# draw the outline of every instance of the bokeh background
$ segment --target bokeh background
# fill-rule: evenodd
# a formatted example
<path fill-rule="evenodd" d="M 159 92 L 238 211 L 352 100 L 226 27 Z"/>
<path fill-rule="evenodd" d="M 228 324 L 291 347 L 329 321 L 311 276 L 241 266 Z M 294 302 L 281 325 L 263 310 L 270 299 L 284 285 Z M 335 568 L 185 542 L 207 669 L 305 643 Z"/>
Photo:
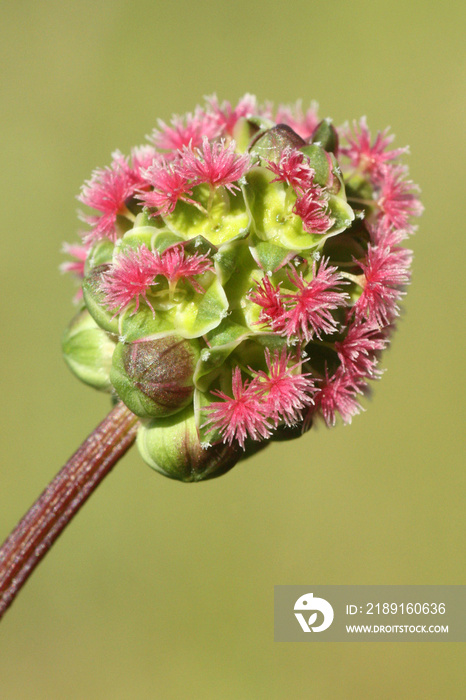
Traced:
<path fill-rule="evenodd" d="M 108 399 L 74 380 L 60 357 L 60 335 L 72 314 L 72 280 L 58 275 L 61 241 L 77 241 L 76 194 L 94 167 L 106 165 L 114 148 L 127 152 L 155 127 L 156 118 L 189 111 L 209 93 L 234 102 L 247 91 L 274 102 L 319 101 L 321 116 L 332 116 L 336 124 L 365 114 L 373 131 L 391 125 L 400 145 L 411 144 L 410 175 L 421 184 L 426 211 L 412 245 L 415 252 L 414 274 L 397 335 L 385 359 L 386 373 L 352 426 L 313 430 L 299 441 L 273 446 L 220 479 L 197 485 L 178 484 L 153 473 L 133 450 L 118 465 L 48 555 L 0 625 L 0 695 L 3 700 L 255 699 L 463 698 L 464 645 L 431 643 L 275 644 L 273 640 L 273 584 L 464 584 L 465 531 L 461 401 L 464 396 L 464 94 L 464 10 L 432 1 L 315 0 L 160 3 L 147 0 L 5 1 L 0 11 L 1 252 L 1 413 L 0 538 L 4 538 L 54 474 L 108 410 Z"/>

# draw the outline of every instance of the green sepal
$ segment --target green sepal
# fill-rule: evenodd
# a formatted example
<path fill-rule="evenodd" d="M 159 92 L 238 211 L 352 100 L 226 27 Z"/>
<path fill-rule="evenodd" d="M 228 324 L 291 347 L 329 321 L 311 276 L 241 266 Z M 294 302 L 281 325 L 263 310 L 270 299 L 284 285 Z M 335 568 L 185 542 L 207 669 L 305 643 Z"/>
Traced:
<path fill-rule="evenodd" d="M 223 287 L 237 271 L 241 263 L 241 256 L 243 255 L 246 245 L 241 241 L 243 240 L 238 238 L 221 246 L 220 247 L 213 257 L 216 274 Z"/>
<path fill-rule="evenodd" d="M 74 317 L 65 331 L 62 338 L 62 350 L 65 361 L 73 373 L 83 382 L 101 391 L 111 391 L 110 371 L 116 340 L 98 326 L 87 310 L 83 309 Z"/>
<path fill-rule="evenodd" d="M 327 151 L 336 154 L 338 153 L 338 142 L 339 144 L 338 134 L 330 119 L 325 117 L 317 126 L 312 134 L 312 143 L 319 145 Z"/>
<path fill-rule="evenodd" d="M 207 389 L 220 373 L 225 362 L 238 345 L 250 335 L 249 329 L 245 327 L 225 319 L 215 331 L 208 334 L 207 337 L 210 347 L 205 348 L 201 351 L 199 360 L 194 373 L 194 382 L 196 387 L 202 391 L 206 391 Z"/>
<path fill-rule="evenodd" d="M 289 262 L 296 255 L 298 255 L 298 251 L 292 250 L 279 246 L 268 241 L 262 241 L 256 236 L 250 248 L 251 254 L 258 265 L 263 271 L 272 273 L 278 270 Z"/>
<path fill-rule="evenodd" d="M 204 211 L 189 203 L 179 200 L 172 214 L 165 217 L 166 225 L 175 233 L 181 235 L 187 240 L 198 236 L 202 236 L 214 245 L 219 246 L 231 240 L 248 234 L 250 223 L 244 200 L 240 191 L 233 194 L 223 187 L 218 187 L 212 192 L 207 185 L 200 185 L 193 188 L 193 199 L 199 202 Z"/>
<path fill-rule="evenodd" d="M 93 268 L 106 263 L 111 263 L 113 258 L 115 246 L 109 239 L 99 240 L 90 250 L 85 261 L 85 275 L 88 275 Z"/>
<path fill-rule="evenodd" d="M 326 187 L 332 183 L 332 170 L 333 162 L 329 154 L 320 146 L 316 144 L 309 144 L 304 146 L 300 149 L 309 159 L 309 163 L 315 172 L 314 179 L 315 183 L 323 187 Z"/>
<path fill-rule="evenodd" d="M 194 407 L 195 423 L 198 431 L 199 439 L 202 444 L 208 446 L 222 444 L 222 436 L 220 432 L 217 428 L 210 429 L 210 424 L 207 423 L 210 413 L 209 411 L 205 410 L 207 406 L 221 399 L 211 394 L 208 390 L 202 391 L 196 388 L 194 394 Z"/>
<path fill-rule="evenodd" d="M 233 132 L 233 137 L 236 143 L 236 151 L 239 153 L 243 153 L 247 151 L 250 146 L 252 140 L 254 140 L 260 132 L 265 133 L 265 131 L 273 127 L 274 123 L 270 120 L 263 117 L 253 117 L 247 118 L 241 117 L 235 124 Z"/>
<path fill-rule="evenodd" d="M 118 241 L 117 252 L 122 254 L 127 249 L 132 249 L 136 250 L 144 245 L 150 250 L 157 250 L 161 253 L 169 247 L 175 244 L 184 242 L 184 238 L 174 233 L 168 229 L 161 230 L 157 228 L 148 226 L 136 227 L 127 232 L 123 238 Z"/>
<path fill-rule="evenodd" d="M 119 325 L 121 340 L 128 343 L 143 339 L 153 339 L 164 336 L 173 331 L 174 326 L 173 324 L 174 310 L 157 310 L 154 317 L 153 311 L 146 304 L 141 302 L 137 312 L 133 313 L 131 309 L 126 310 L 121 316 Z"/>
<path fill-rule="evenodd" d="M 355 219 L 355 215 L 353 210 L 351 207 L 343 197 L 335 195 L 330 195 L 328 201 L 328 206 L 331 216 L 334 221 L 331 228 L 329 230 L 325 235 L 325 237 L 332 236 L 341 232 L 348 228 Z"/>
<path fill-rule="evenodd" d="M 89 312 L 101 329 L 117 335 L 119 330 L 118 317 L 106 305 L 105 296 L 100 287 L 103 275 L 108 272 L 111 266 L 110 264 L 102 264 L 92 269 L 83 281 L 83 298 Z"/>
<path fill-rule="evenodd" d="M 285 148 L 289 147 L 294 148 L 300 148 L 305 145 L 305 141 L 287 125 L 283 124 L 279 124 L 263 132 L 258 134 L 249 149 L 252 158 L 256 157 L 260 162 L 269 161 L 277 162 Z"/>
<path fill-rule="evenodd" d="M 230 446 L 223 444 L 202 447 L 199 437 L 193 410 L 191 406 L 174 416 L 160 419 L 154 419 L 147 423 L 140 426 L 137 438 L 137 446 L 142 457 L 149 466 L 165 476 L 184 482 L 197 482 L 223 475 L 235 465 L 241 455 L 237 446 Z"/>
<path fill-rule="evenodd" d="M 215 246 L 200 234 L 184 242 L 183 247 L 185 252 L 191 255 L 196 254 L 204 256 L 214 257 L 217 251 L 217 247 Z"/>
<path fill-rule="evenodd" d="M 194 338 L 202 336 L 218 326 L 227 313 L 228 307 L 228 299 L 222 286 L 216 277 L 213 277 L 212 281 L 204 293 L 200 293 L 196 292 L 193 298 L 188 301 L 178 303 L 175 308 L 173 320 L 176 329 L 179 334 L 186 338 Z"/>

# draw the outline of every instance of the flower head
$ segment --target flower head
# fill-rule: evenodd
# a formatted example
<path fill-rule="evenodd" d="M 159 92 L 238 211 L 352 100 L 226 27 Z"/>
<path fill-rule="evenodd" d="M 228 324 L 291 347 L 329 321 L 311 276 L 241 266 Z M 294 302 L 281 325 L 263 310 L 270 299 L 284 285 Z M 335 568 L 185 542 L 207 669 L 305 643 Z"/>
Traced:
<path fill-rule="evenodd" d="M 226 472 L 254 442 L 297 437 L 318 415 L 331 427 L 339 417 L 347 424 L 360 409 L 359 400 L 369 381 L 380 377 L 379 358 L 388 345 L 401 300 L 410 277 L 411 252 L 402 246 L 413 229 L 412 219 L 422 212 L 417 190 L 400 158 L 408 149 L 392 147 L 393 136 L 386 130 L 371 134 L 365 118 L 337 130 L 329 119 L 319 120 L 316 106 L 259 104 L 254 96 L 246 94 L 235 104 L 212 97 L 186 115 L 158 121 L 146 145 L 131 149 L 128 156 L 114 150 L 109 167 L 96 170 L 82 188 L 79 200 L 94 211 L 83 216 L 89 227 L 81 246 L 66 245 L 65 250 L 73 259 L 61 267 L 82 279 L 82 311 L 66 335 L 66 360 L 78 377 L 120 398 L 143 422 L 137 443 L 148 464 L 164 474 L 187 481 L 205 479 Z"/>

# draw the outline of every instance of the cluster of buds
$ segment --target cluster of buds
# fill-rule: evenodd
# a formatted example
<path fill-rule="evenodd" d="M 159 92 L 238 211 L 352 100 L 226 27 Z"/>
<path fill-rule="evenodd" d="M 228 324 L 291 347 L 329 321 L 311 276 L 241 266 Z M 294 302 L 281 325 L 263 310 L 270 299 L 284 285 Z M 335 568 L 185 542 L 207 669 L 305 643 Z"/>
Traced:
<path fill-rule="evenodd" d="M 66 251 L 75 259 L 62 267 L 83 278 L 77 301 L 81 308 L 64 335 L 63 352 L 70 369 L 83 381 L 118 398 L 141 419 L 137 445 L 145 461 L 162 474 L 185 481 L 196 481 L 221 475 L 243 457 L 274 439 L 292 439 L 308 429 L 317 415 L 332 427 L 338 415 L 347 424 L 358 411 L 369 380 L 379 377 L 377 365 L 395 324 L 404 287 L 408 283 L 412 253 L 401 245 L 412 231 L 411 217 L 422 214 L 416 186 L 408 179 L 406 166 L 398 162 L 407 148 L 391 149 L 392 136 L 385 130 L 372 138 L 365 120 L 336 129 L 330 119 L 319 120 L 315 108 L 261 106 L 248 94 L 234 107 L 210 97 L 204 106 L 167 124 L 160 120 L 147 145 L 134 148 L 128 158 L 116 151 L 109 167 L 95 171 L 78 198 L 95 213 L 81 216 L 89 226 L 80 245 L 67 245 Z"/>

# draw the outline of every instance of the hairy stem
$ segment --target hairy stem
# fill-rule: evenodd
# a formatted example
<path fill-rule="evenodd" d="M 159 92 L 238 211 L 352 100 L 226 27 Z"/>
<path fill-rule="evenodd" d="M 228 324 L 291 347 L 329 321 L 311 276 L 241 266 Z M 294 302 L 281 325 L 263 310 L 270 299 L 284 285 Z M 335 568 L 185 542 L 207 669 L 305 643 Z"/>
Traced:
<path fill-rule="evenodd" d="M 97 428 L 89 436 L 51 482 L 12 532 L 0 550 L 0 619 L 36 567 L 67 525 L 103 479 L 134 442 L 139 420 L 120 402 L 112 410 Z"/>

